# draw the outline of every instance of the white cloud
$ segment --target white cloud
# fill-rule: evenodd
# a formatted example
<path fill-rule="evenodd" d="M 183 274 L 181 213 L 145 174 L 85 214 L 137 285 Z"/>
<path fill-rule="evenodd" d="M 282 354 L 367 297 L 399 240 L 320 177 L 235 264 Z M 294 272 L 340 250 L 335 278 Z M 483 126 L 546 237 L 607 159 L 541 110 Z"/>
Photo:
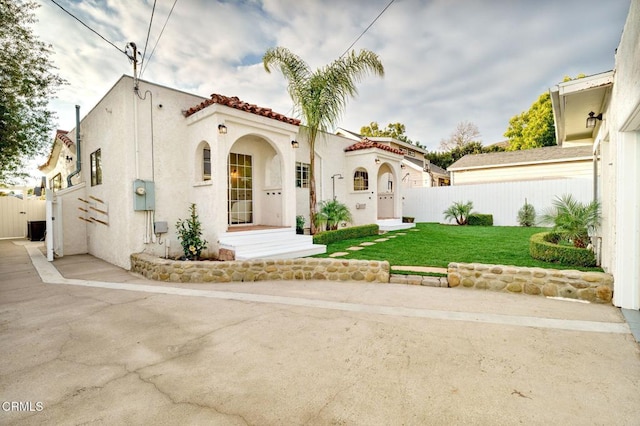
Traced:
<path fill-rule="evenodd" d="M 435 149 L 460 121 L 476 122 L 486 144 L 501 140 L 510 117 L 528 108 L 539 95 L 568 75 L 598 73 L 613 68 L 613 57 L 628 9 L 629 1 L 569 0 L 559 1 L 491 0 L 396 0 L 354 47 L 371 49 L 381 56 L 387 73 L 383 80 L 372 76 L 360 85 L 360 96 L 349 103 L 341 126 L 355 130 L 374 120 L 383 125 L 397 121 L 405 123 L 409 137 Z M 269 46 L 285 46 L 317 68 L 337 58 L 388 4 L 388 0 L 365 1 L 259 0 L 233 1 L 179 0 L 143 77 L 151 81 L 206 96 L 214 92 L 232 96 L 286 113 L 292 110 L 282 75 L 265 73 L 259 59 Z M 124 73 L 132 74 L 132 67 L 126 57 L 51 4 L 43 0 L 35 29 L 44 41 L 54 44 L 55 62 L 68 82 L 53 105 L 60 117 L 60 127 L 69 129 L 74 126 L 74 104 L 80 104 L 84 115 Z M 62 4 L 122 49 L 131 40 L 143 49 L 153 2 L 120 0 L 68 2 Z M 151 51 L 174 1 L 158 0 L 147 53 Z"/>

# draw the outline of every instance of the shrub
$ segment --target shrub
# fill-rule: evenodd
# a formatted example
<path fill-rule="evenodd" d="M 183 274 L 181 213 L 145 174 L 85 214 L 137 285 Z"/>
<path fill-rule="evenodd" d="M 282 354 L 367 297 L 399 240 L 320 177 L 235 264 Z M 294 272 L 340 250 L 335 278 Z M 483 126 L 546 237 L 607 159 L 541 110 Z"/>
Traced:
<path fill-rule="evenodd" d="M 375 224 L 356 226 L 337 230 L 333 230 L 322 232 L 313 236 L 313 242 L 316 244 L 327 244 L 348 239 L 377 235 L 379 232 L 379 226 Z"/>
<path fill-rule="evenodd" d="M 320 201 L 320 208 L 318 212 L 315 216 L 316 226 L 318 228 L 326 227 L 326 230 L 338 230 L 338 225 L 342 222 L 352 222 L 352 217 L 350 211 L 346 205 L 336 200 Z"/>
<path fill-rule="evenodd" d="M 535 259 L 547 262 L 559 263 L 567 265 L 582 266 L 587 267 L 596 266 L 596 259 L 594 254 L 590 249 L 560 245 L 556 244 L 563 238 L 560 234 L 553 232 L 544 232 L 535 234 L 530 237 L 530 255 Z"/>
<path fill-rule="evenodd" d="M 456 202 L 443 212 L 445 219 L 448 220 L 454 219 L 458 225 L 466 225 L 468 220 L 468 216 L 470 215 L 473 208 L 473 202 L 469 201 L 464 204 L 461 202 Z"/>
<path fill-rule="evenodd" d="M 485 214 L 473 213 L 468 216 L 468 226 L 493 226 L 493 216 L 490 214 Z"/>
<path fill-rule="evenodd" d="M 176 224 L 178 238 L 182 246 L 185 257 L 189 260 L 197 260 L 200 256 L 202 251 L 207 248 L 207 241 L 202 238 L 201 224 L 196 211 L 196 206 L 193 202 L 189 207 L 190 214 L 190 218 L 185 220 L 179 219 Z"/>
<path fill-rule="evenodd" d="M 535 209 L 533 205 L 529 204 L 525 198 L 525 203 L 522 208 L 518 212 L 517 217 L 518 223 L 519 221 L 520 226 L 529 227 L 535 225 L 536 215 Z"/>
<path fill-rule="evenodd" d="M 305 218 L 303 215 L 300 215 L 296 216 L 296 232 L 299 234 L 303 234 L 304 232 Z"/>
<path fill-rule="evenodd" d="M 560 233 L 563 237 L 572 242 L 575 247 L 580 248 L 584 248 L 588 246 L 589 242 L 589 233 L 594 232 L 600 222 L 600 206 L 599 202 L 595 200 L 587 204 L 580 203 L 569 194 L 558 197 L 554 200 L 552 208 L 546 210 L 542 218 L 542 223 L 554 224 L 554 232 Z"/>

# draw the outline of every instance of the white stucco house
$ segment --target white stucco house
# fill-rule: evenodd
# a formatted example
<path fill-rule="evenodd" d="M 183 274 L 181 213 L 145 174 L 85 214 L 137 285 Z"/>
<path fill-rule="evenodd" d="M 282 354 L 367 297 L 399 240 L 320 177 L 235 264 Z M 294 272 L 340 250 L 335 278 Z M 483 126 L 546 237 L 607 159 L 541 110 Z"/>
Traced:
<path fill-rule="evenodd" d="M 634 310 L 640 310 L 640 1 L 632 0 L 620 43 L 615 54 L 615 70 L 583 78 L 561 83 L 550 89 L 559 144 L 574 141 L 587 141 L 591 147 L 592 171 L 594 178 L 594 198 L 601 200 L 603 221 L 598 237 L 602 268 L 614 275 L 614 288 L 613 301 L 616 306 Z"/>
<path fill-rule="evenodd" d="M 205 239 L 209 241 L 209 254 L 239 259 L 297 257 L 323 252 L 326 247 L 313 244 L 310 235 L 295 235 L 296 215 L 308 217 L 309 145 L 300 132 L 300 121 L 238 99 L 215 94 L 205 98 L 123 75 L 90 112 L 86 114 L 71 132 L 57 132 L 48 162 L 41 167 L 53 191 L 49 191 L 48 257 L 88 253 L 125 268 L 130 268 L 129 254 L 143 251 L 158 255 L 178 255 L 183 251 L 176 236 L 175 221 L 187 218 L 190 203 L 196 204 Z M 355 225 L 379 223 L 382 230 L 408 226 L 402 223 L 401 180 L 403 155 L 399 150 L 377 144 L 361 144 L 337 135 L 321 133 L 316 142 L 317 201 L 337 198 L 351 209 Z"/>
<path fill-rule="evenodd" d="M 334 134 L 356 141 L 365 139 L 376 142 L 382 145 L 386 145 L 399 150 L 404 156 L 401 167 L 403 170 L 401 184 L 404 188 L 447 186 L 449 185 L 449 173 L 445 170 L 429 161 L 426 157 L 427 152 L 423 149 L 415 145 L 390 137 L 366 137 L 352 131 L 339 127 Z"/>

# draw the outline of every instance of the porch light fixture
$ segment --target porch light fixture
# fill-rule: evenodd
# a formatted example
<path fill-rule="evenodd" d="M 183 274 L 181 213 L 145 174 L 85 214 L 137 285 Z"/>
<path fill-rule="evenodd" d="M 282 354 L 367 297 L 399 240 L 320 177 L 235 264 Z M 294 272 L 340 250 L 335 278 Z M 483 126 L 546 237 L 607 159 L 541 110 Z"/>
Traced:
<path fill-rule="evenodd" d="M 292 140 L 291 143 L 292 148 L 296 149 L 299 148 L 299 144 L 296 140 Z"/>
<path fill-rule="evenodd" d="M 401 169 L 405 169 L 406 167 L 407 166 L 403 163 L 400 165 Z"/>
<path fill-rule="evenodd" d="M 219 134 L 227 134 L 227 127 L 223 124 L 219 124 L 218 127 Z"/>
<path fill-rule="evenodd" d="M 375 161 L 376 164 L 380 164 L 381 160 L 380 159 L 376 157 L 374 161 Z"/>
<path fill-rule="evenodd" d="M 65 159 L 66 159 L 66 162 L 72 162 L 73 160 L 73 158 L 72 157 L 67 155 Z"/>
<path fill-rule="evenodd" d="M 586 128 L 594 128 L 596 125 L 596 120 L 600 120 L 601 121 L 603 117 L 601 113 L 597 115 L 596 116 L 593 111 L 588 114 L 589 116 L 586 120 Z"/>

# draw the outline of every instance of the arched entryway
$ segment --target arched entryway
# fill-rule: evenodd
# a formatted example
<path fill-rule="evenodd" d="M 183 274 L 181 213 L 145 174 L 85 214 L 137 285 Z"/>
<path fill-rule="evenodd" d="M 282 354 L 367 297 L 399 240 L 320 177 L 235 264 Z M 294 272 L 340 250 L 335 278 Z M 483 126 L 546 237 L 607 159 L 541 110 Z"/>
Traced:
<path fill-rule="evenodd" d="M 395 206 L 395 192 L 396 190 L 395 175 L 391 166 L 387 163 L 383 163 L 378 169 L 377 186 L 377 195 L 378 199 L 377 208 L 377 215 L 378 219 L 388 219 L 396 217 Z"/>
<path fill-rule="evenodd" d="M 282 167 L 282 157 L 272 143 L 263 137 L 256 135 L 248 135 L 240 138 L 232 146 L 227 158 L 227 222 L 229 227 L 266 225 L 271 226 L 283 226 Z"/>

